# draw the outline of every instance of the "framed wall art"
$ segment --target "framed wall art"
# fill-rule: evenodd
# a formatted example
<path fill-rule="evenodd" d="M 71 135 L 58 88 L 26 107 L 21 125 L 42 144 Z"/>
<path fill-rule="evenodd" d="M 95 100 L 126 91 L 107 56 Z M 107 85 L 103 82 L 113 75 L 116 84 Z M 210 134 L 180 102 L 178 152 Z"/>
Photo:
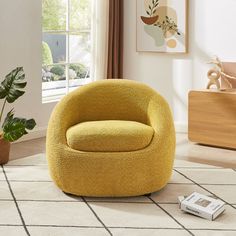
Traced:
<path fill-rule="evenodd" d="M 188 16 L 187 12 L 188 6 L 188 0 L 136 0 L 137 2 L 137 51 L 151 52 L 174 53 L 185 53 L 188 51 L 187 38 L 188 38 L 187 31 Z"/>

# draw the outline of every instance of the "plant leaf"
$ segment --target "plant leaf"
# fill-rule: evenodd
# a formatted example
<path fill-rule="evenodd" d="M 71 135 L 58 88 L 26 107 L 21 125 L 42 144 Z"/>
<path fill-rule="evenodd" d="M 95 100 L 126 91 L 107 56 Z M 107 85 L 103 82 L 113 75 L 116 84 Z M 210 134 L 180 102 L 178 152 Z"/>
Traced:
<path fill-rule="evenodd" d="M 28 133 L 27 130 L 31 130 L 35 127 L 36 123 L 34 119 L 29 119 L 29 120 L 22 118 L 14 117 L 14 112 L 12 109 L 7 115 L 2 127 L 3 129 L 3 138 L 8 141 L 11 142 L 15 141 L 22 137 L 24 135 Z"/>
<path fill-rule="evenodd" d="M 15 69 L 7 75 L 6 76 L 3 82 L 1 83 L 0 88 L 0 99 L 6 98 L 6 99 L 8 103 L 12 103 L 21 96 L 25 93 L 22 89 L 26 87 L 27 83 L 27 82 L 24 81 L 25 77 L 24 70 L 23 72 L 23 67 L 18 67 Z"/>
<path fill-rule="evenodd" d="M 13 120 L 14 113 L 14 109 L 11 110 L 11 111 L 7 113 L 6 117 L 2 125 L 2 127 L 4 127 L 7 121 L 11 120 L 12 118 Z"/>
<path fill-rule="evenodd" d="M 28 119 L 30 120 L 25 120 L 24 124 L 26 129 L 28 130 L 32 130 L 36 125 L 36 123 L 34 119 Z"/>

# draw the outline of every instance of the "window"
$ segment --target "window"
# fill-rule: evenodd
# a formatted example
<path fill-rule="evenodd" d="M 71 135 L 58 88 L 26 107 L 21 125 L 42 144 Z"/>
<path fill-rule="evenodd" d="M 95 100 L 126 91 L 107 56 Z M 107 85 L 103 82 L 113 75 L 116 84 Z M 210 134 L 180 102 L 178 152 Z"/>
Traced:
<path fill-rule="evenodd" d="M 42 41 L 42 96 L 44 102 L 55 100 L 57 100 L 61 97 L 77 87 L 90 82 L 91 54 L 91 0 L 43 0 L 42 23 L 43 28 Z"/>

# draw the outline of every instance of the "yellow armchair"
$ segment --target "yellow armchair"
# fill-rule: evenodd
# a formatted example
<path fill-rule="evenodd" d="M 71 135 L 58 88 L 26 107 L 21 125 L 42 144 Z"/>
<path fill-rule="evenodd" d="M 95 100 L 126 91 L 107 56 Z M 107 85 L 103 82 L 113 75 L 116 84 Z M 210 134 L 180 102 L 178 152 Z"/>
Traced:
<path fill-rule="evenodd" d="M 57 186 L 65 192 L 82 196 L 131 196 L 147 194 L 159 190 L 167 184 L 172 172 L 175 150 L 175 134 L 172 116 L 167 102 L 151 88 L 143 84 L 129 80 L 104 80 L 95 82 L 77 89 L 66 96 L 57 104 L 52 114 L 48 125 L 46 150 L 50 173 Z"/>

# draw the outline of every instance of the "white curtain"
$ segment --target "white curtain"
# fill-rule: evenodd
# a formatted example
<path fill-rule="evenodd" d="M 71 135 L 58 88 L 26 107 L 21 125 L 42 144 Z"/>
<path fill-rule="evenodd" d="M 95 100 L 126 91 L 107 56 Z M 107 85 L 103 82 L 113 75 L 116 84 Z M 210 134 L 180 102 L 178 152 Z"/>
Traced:
<path fill-rule="evenodd" d="M 109 0 L 92 0 L 93 3 L 92 18 L 92 61 L 91 76 L 93 80 L 97 80 L 106 79 L 107 77 L 107 72 L 108 50 L 108 43 L 109 21 Z"/>

